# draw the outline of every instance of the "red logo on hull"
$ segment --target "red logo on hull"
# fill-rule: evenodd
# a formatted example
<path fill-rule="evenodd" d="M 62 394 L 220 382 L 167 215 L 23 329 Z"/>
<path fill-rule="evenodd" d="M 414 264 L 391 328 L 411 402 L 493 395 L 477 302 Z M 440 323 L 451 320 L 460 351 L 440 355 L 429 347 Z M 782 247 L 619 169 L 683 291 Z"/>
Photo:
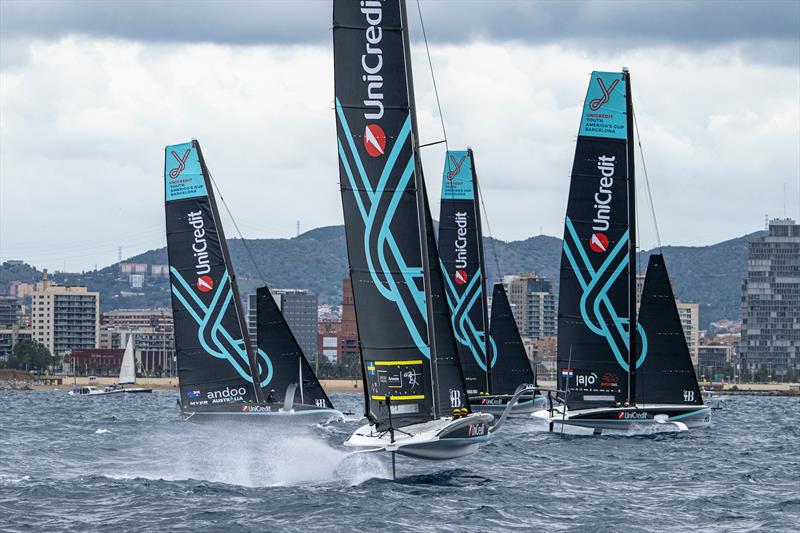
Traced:
<path fill-rule="evenodd" d="M 214 280 L 209 276 L 205 275 L 198 278 L 197 283 L 197 288 L 202 292 L 208 292 L 213 289 L 214 285 Z"/>
<path fill-rule="evenodd" d="M 363 140 L 365 148 L 368 154 L 373 157 L 377 157 L 384 154 L 386 142 L 386 137 L 382 128 L 376 124 L 370 124 L 366 126 Z"/>
<path fill-rule="evenodd" d="M 608 247 L 608 239 L 606 235 L 602 233 L 594 233 L 590 239 L 590 246 L 591 250 L 595 252 L 600 253 L 607 251 Z"/>
<path fill-rule="evenodd" d="M 463 285 L 467 282 L 468 278 L 468 275 L 466 271 L 462 269 L 460 269 L 455 272 L 454 277 L 455 282 L 459 285 Z"/>

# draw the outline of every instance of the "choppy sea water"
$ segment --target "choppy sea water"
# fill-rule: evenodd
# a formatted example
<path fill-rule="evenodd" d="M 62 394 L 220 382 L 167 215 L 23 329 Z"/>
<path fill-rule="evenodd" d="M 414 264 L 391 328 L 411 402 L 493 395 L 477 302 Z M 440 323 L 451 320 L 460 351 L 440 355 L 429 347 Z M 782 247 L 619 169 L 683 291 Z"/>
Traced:
<path fill-rule="evenodd" d="M 345 423 L 285 432 L 266 427 L 218 427 L 184 423 L 179 416 L 174 393 L 73 398 L 64 391 L 40 392 L 0 392 L 0 531 L 478 531 L 796 531 L 800 521 L 800 409 L 797 399 L 736 396 L 723 401 L 710 429 L 679 433 L 669 430 L 620 435 L 550 434 L 542 424 L 530 419 L 513 419 L 476 455 L 449 462 L 426 462 L 398 457 L 398 479 L 392 482 L 388 457 L 371 454 L 351 454 L 341 443 L 358 424 L 357 416 Z M 361 394 L 332 394 L 332 399 L 339 409 L 361 412 Z"/>

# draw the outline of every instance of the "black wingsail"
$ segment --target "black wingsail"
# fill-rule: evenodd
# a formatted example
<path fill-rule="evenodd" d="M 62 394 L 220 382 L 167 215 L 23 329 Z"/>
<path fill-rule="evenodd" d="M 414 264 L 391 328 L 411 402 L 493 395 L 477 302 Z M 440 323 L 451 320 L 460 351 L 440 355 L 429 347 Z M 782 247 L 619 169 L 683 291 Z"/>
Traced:
<path fill-rule="evenodd" d="M 678 312 L 663 256 L 659 254 L 655 254 L 650 257 L 642 292 L 639 314 L 639 322 L 647 333 L 647 357 L 637 372 L 637 388 L 636 399 L 637 403 L 703 405 L 702 397 Z"/>
<path fill-rule="evenodd" d="M 176 350 L 182 408 L 191 411 L 219 410 L 229 403 L 259 402 L 263 400 L 262 388 L 268 386 L 273 376 L 272 364 L 267 354 L 252 352 L 233 270 L 215 202 L 208 171 L 198 141 L 166 146 L 164 171 L 166 226 Z"/>
<path fill-rule="evenodd" d="M 415 152 L 415 123 L 406 45 L 404 2 L 398 0 L 353 2 L 336 0 L 334 4 L 333 21 L 335 92 L 340 179 L 350 272 L 361 351 L 368 416 L 380 429 L 388 427 L 387 397 L 391 402 L 392 426 L 399 427 L 440 417 L 445 400 L 434 396 L 449 395 L 448 382 L 437 381 L 436 353 L 437 339 L 434 300 L 425 288 L 433 285 L 431 268 L 424 268 L 431 260 L 428 232 L 423 226 L 430 213 L 424 213 L 423 182 Z M 452 393 L 454 401 L 467 401 L 463 388 Z M 446 380 L 452 379 L 452 372 L 445 370 L 442 377 Z"/>
<path fill-rule="evenodd" d="M 273 366 L 274 378 L 269 384 L 265 396 L 269 400 L 283 402 L 288 387 L 293 384 L 297 385 L 294 396 L 294 403 L 308 404 L 323 407 L 334 408 L 309 364 L 270 291 L 268 287 L 257 288 L 257 335 L 258 349 L 269 356 Z"/>
<path fill-rule="evenodd" d="M 427 190 L 423 188 L 424 202 L 426 218 L 426 238 L 431 276 L 431 283 L 429 297 L 434 318 L 433 323 L 435 338 L 435 362 L 438 409 L 439 414 L 450 414 L 455 407 L 469 410 L 469 404 L 463 371 L 456 340 L 452 328 L 452 318 L 445 288 L 445 279 L 434 234 L 432 218 L 427 199 Z"/>
<path fill-rule="evenodd" d="M 520 384 L 529 384 L 536 385 L 536 379 L 525 349 L 509 302 L 504 287 L 500 282 L 494 285 L 491 310 L 490 333 L 494 348 L 501 355 L 502 363 L 496 365 L 491 375 L 491 384 L 492 394 L 513 394 Z"/>
<path fill-rule="evenodd" d="M 626 73 L 593 72 L 584 105 L 570 185 L 560 271 L 558 349 L 559 389 L 569 388 L 568 403 L 571 408 L 611 405 L 628 401 L 630 289 L 629 195 L 628 144 L 629 133 L 627 110 L 628 86 Z M 639 326 L 635 366 L 639 367 L 647 356 L 647 339 Z"/>
<path fill-rule="evenodd" d="M 487 353 L 493 353 L 492 364 L 496 361 L 497 351 L 487 349 L 486 332 L 488 328 L 480 214 L 478 207 L 476 180 L 472 150 L 451 150 L 446 153 L 442 184 L 438 242 L 449 307 L 468 394 L 474 396 L 490 393 L 490 373 L 492 365 L 487 364 Z"/>

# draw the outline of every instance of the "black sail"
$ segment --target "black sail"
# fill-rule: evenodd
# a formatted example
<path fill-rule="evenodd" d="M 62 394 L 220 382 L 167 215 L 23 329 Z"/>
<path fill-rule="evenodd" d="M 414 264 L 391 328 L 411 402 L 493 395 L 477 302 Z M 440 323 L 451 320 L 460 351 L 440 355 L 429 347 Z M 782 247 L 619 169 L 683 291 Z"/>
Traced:
<path fill-rule="evenodd" d="M 639 314 L 639 323 L 646 332 L 647 346 L 647 357 L 637 371 L 637 388 L 636 399 L 637 403 L 703 405 L 702 398 L 664 260 L 663 255 L 655 254 L 650 257 L 642 292 Z"/>
<path fill-rule="evenodd" d="M 431 348 L 428 332 L 436 327 L 435 317 L 430 328 L 427 320 L 431 303 L 425 289 L 434 276 L 422 267 L 430 261 L 429 233 L 420 226 L 430 214 L 421 212 L 422 176 L 418 174 L 414 143 L 415 127 L 404 28 L 405 20 L 404 3 L 398 0 L 356 2 L 336 0 L 333 11 L 335 103 L 341 188 L 349 264 L 360 343 L 368 417 L 381 428 L 388 427 L 387 397 L 391 402 L 392 425 L 398 427 L 438 418 L 444 402 L 433 396 L 450 392 L 436 380 L 436 353 Z M 460 390 L 458 396 L 465 397 L 467 392 Z M 445 378 L 453 373 L 444 371 Z"/>
<path fill-rule="evenodd" d="M 629 134 L 626 106 L 628 94 L 624 73 L 593 72 L 584 105 L 570 184 L 560 271 L 558 330 L 558 363 L 559 389 L 569 388 L 568 403 L 571 408 L 611 405 L 628 399 L 629 292 L 631 288 L 629 265 L 629 197 L 627 145 Z M 636 366 L 640 366 L 647 354 L 641 328 L 637 328 L 639 335 Z"/>
<path fill-rule="evenodd" d="M 284 402 L 287 388 L 292 384 L 297 384 L 294 396 L 294 402 L 332 408 L 333 406 L 303 353 L 301 348 L 288 325 L 268 287 L 257 288 L 257 337 L 258 349 L 269 356 L 273 366 L 274 377 L 265 392 L 265 399 Z"/>
<path fill-rule="evenodd" d="M 434 319 L 435 343 L 435 355 L 436 385 L 438 408 L 439 414 L 450 414 L 455 407 L 469 410 L 469 405 L 466 386 L 460 357 L 452 326 L 452 317 L 447 300 L 444 275 L 434 234 L 432 219 L 427 199 L 427 191 L 423 190 L 425 203 L 427 247 L 431 272 L 431 287 L 429 296 Z"/>
<path fill-rule="evenodd" d="M 468 394 L 474 396 L 490 393 L 489 381 L 489 371 L 492 367 L 487 364 L 487 342 L 486 333 L 488 329 L 482 241 L 473 156 L 472 150 L 450 150 L 446 153 L 442 184 L 438 242 L 448 302 L 452 317 L 452 322 Z"/>
<path fill-rule="evenodd" d="M 498 363 L 494 368 L 491 375 L 491 384 L 492 394 L 513 394 L 520 384 L 536 384 L 536 379 L 521 338 L 512 310 L 502 283 L 498 283 L 494 285 L 491 310 L 490 333 L 493 348 L 498 354 Z"/>
<path fill-rule="evenodd" d="M 268 386 L 273 376 L 272 362 L 263 352 L 252 352 L 236 283 L 205 162 L 198 141 L 166 146 L 164 176 L 167 244 L 170 270 L 170 279 L 181 402 L 183 408 L 192 411 L 218 410 L 231 403 L 260 402 L 263 398 L 261 388 Z"/>

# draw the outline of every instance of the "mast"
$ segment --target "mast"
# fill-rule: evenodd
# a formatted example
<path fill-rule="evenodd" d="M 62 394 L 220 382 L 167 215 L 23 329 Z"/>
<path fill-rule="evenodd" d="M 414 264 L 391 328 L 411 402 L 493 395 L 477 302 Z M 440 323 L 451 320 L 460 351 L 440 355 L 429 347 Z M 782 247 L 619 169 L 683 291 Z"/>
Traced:
<path fill-rule="evenodd" d="M 411 142 L 414 160 L 415 173 L 414 173 L 419 234 L 420 250 L 422 260 L 423 282 L 426 299 L 426 318 L 428 342 L 430 353 L 434 417 L 442 417 L 438 405 L 438 399 L 440 392 L 438 388 L 438 372 L 436 360 L 437 353 L 434 326 L 432 294 L 431 269 L 427 247 L 427 225 L 425 213 L 426 207 L 425 189 L 419 150 L 418 132 L 412 70 L 410 59 L 410 41 L 405 0 L 400 0 L 399 4 L 402 29 L 404 57 L 405 61 L 411 126 Z"/>
<path fill-rule="evenodd" d="M 260 383 L 259 366 L 255 351 L 252 347 L 239 292 L 236 280 L 235 270 L 229 253 L 226 239 L 211 184 L 209 183 L 208 188 L 210 193 L 208 196 L 213 218 L 215 222 L 224 263 L 228 266 L 230 279 L 230 286 L 233 293 L 233 301 L 236 317 L 240 325 L 245 349 L 248 356 L 249 369 L 254 391 L 255 398 L 257 403 L 264 403 L 264 396 Z M 196 148 L 199 161 L 204 175 L 209 177 L 210 182 L 210 173 L 206 165 L 199 143 L 193 138 L 192 142 Z"/>
<path fill-rule="evenodd" d="M 629 311 L 629 323 L 628 332 L 629 336 L 628 365 L 629 369 L 628 376 L 628 404 L 634 404 L 636 395 L 637 332 L 638 328 L 636 302 L 637 259 L 635 183 L 635 174 L 633 126 L 633 113 L 632 98 L 629 69 L 623 66 L 623 79 L 627 88 L 626 101 L 626 115 L 627 135 L 626 144 L 627 154 L 628 188 L 629 263 L 629 279 L 628 283 Z"/>
<path fill-rule="evenodd" d="M 488 312 L 487 307 L 487 283 L 488 275 L 485 266 L 480 204 L 481 200 L 476 168 L 472 150 L 469 146 L 467 149 L 471 163 L 475 200 L 475 218 L 478 240 L 479 267 L 482 276 L 481 283 L 481 297 L 483 300 L 482 312 L 484 325 L 484 359 L 486 371 L 486 391 L 492 395 L 491 368 L 492 356 L 489 355 L 491 341 Z"/>

